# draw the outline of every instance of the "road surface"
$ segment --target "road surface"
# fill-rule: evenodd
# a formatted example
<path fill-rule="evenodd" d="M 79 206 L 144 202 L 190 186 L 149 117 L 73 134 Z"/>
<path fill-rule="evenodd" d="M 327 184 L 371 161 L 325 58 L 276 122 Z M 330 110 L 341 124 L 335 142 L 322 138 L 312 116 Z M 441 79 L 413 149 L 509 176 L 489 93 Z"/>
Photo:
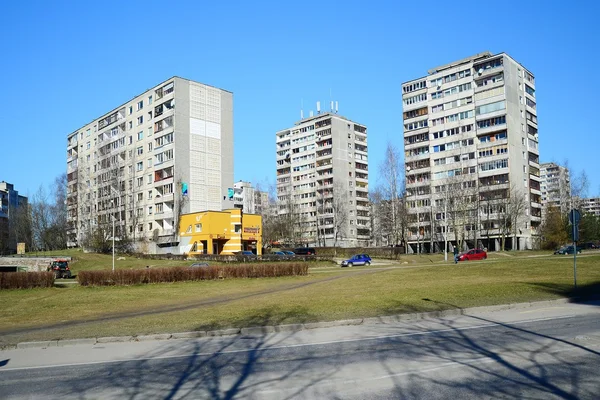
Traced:
<path fill-rule="evenodd" d="M 549 304 L 503 311 L 470 313 L 466 315 L 382 324 L 337 327 L 251 336 L 236 336 L 178 340 L 100 344 L 41 349 L 21 349 L 0 351 L 0 399 L 235 399 L 458 399 L 507 398 L 552 399 L 600 399 L 600 302 L 583 304 Z"/>

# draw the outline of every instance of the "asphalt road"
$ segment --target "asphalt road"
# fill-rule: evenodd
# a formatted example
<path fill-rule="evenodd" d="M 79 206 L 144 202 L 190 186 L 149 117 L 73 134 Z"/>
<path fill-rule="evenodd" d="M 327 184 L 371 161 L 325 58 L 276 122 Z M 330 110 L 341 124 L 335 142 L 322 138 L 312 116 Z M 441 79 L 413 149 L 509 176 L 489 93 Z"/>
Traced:
<path fill-rule="evenodd" d="M 469 315 L 383 324 L 352 326 L 253 336 L 239 336 L 129 343 L 108 343 L 57 348 L 0 351 L 0 399 L 202 399 L 448 399 L 517 398 L 540 399 L 600 399 L 600 303 L 583 304 L 544 305 L 503 311 L 470 313 Z"/>

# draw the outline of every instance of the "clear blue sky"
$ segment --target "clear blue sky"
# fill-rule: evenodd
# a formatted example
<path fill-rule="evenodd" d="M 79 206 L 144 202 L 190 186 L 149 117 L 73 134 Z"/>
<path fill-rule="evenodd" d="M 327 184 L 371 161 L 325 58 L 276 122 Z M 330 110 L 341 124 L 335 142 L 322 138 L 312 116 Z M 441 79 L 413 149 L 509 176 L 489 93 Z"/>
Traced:
<path fill-rule="evenodd" d="M 598 76 L 600 41 L 599 2 L 504 1 L 500 2 L 332 1 L 270 2 L 262 1 L 25 1 L 4 2 L 1 32 L 3 89 L 0 103 L 1 179 L 13 183 L 22 195 L 32 195 L 40 185 L 47 185 L 66 169 L 66 136 L 88 122 L 174 74 L 234 92 L 235 143 L 235 180 L 258 182 L 275 181 L 275 131 L 291 126 L 300 116 L 300 101 L 304 100 L 305 116 L 320 99 L 323 109 L 329 106 L 330 95 L 339 102 L 340 114 L 368 126 L 370 185 L 376 186 L 378 169 L 388 139 L 402 151 L 401 83 L 425 75 L 430 68 L 483 51 L 506 52 L 536 74 L 541 161 L 567 161 L 576 174 L 585 168 L 591 181 L 589 195 L 600 195 L 599 159 L 600 135 L 596 118 L 600 80 Z"/>

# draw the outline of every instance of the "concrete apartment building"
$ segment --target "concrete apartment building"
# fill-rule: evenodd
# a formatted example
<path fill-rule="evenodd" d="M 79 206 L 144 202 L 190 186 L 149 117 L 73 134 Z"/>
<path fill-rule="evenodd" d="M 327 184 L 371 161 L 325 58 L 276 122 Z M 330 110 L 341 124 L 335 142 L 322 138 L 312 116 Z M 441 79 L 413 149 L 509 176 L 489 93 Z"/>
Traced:
<path fill-rule="evenodd" d="M 464 243 L 463 248 L 486 247 L 492 250 L 500 249 L 501 238 L 506 237 L 506 248 L 526 249 L 534 247 L 538 228 L 541 222 L 541 196 L 535 85 L 535 79 L 532 73 L 505 53 L 495 54 L 485 52 L 429 70 L 426 76 L 406 82 L 402 87 L 407 202 L 409 215 L 408 252 L 443 251 L 446 241 L 456 245 L 459 241 Z M 512 206 L 507 205 L 511 196 L 523 199 L 525 204 L 520 208 L 515 227 L 506 233 Z"/>
<path fill-rule="evenodd" d="M 542 202 L 544 214 L 549 207 L 558 207 L 563 214 L 565 214 L 571 209 L 571 191 L 570 176 L 568 168 L 559 165 L 551 162 L 541 164 L 540 168 L 542 181 L 541 182 Z"/>
<path fill-rule="evenodd" d="M 297 219 L 294 245 L 305 244 L 313 246 L 334 246 L 351 247 L 368 245 L 371 233 L 369 212 L 368 181 L 367 128 L 333 112 L 321 113 L 317 102 L 317 115 L 302 119 L 289 128 L 276 132 L 277 193 L 278 214 L 292 214 Z"/>
<path fill-rule="evenodd" d="M 14 185 L 1 180 L 0 185 L 0 254 L 6 253 L 7 254 L 15 253 L 17 249 L 17 242 L 25 238 L 18 239 L 16 230 L 12 228 L 16 222 L 17 217 L 17 213 L 27 207 L 28 201 L 27 197 L 19 195 L 18 191 L 14 189 Z"/>
<path fill-rule="evenodd" d="M 242 209 L 244 213 L 259 214 L 263 214 L 268 206 L 268 193 L 255 189 L 250 182 L 240 181 L 233 184 L 233 199 L 234 207 L 237 208 Z"/>
<path fill-rule="evenodd" d="M 584 213 L 591 214 L 600 217 L 600 197 L 595 197 L 597 198 L 587 198 L 581 199 L 581 212 Z"/>
<path fill-rule="evenodd" d="M 179 77 L 173 77 L 142 93 L 69 134 L 67 139 L 68 219 L 70 230 L 70 246 L 80 246 L 97 226 L 110 226 L 114 218 L 117 238 L 126 235 L 134 240 L 139 251 L 177 253 L 177 227 L 180 215 L 193 212 L 233 208 L 233 203 L 226 194 L 233 184 L 233 93 Z"/>

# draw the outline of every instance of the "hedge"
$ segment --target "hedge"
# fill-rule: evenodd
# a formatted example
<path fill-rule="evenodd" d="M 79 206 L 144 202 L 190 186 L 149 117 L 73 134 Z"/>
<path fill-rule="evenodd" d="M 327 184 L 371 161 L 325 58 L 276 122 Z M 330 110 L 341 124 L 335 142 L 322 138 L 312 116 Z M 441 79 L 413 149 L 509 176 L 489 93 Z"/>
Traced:
<path fill-rule="evenodd" d="M 128 285 L 171 282 L 207 280 L 234 278 L 256 278 L 290 276 L 304 276 L 308 274 L 308 265 L 304 263 L 291 263 L 287 264 L 276 263 L 270 264 L 233 265 L 201 267 L 174 267 L 118 270 L 114 271 L 100 270 L 80 271 L 77 276 L 78 283 L 83 286 L 99 286 Z"/>
<path fill-rule="evenodd" d="M 0 273 L 0 289 L 27 289 L 40 287 L 44 288 L 53 287 L 55 278 L 54 272 L 6 272 L 4 273 Z"/>

